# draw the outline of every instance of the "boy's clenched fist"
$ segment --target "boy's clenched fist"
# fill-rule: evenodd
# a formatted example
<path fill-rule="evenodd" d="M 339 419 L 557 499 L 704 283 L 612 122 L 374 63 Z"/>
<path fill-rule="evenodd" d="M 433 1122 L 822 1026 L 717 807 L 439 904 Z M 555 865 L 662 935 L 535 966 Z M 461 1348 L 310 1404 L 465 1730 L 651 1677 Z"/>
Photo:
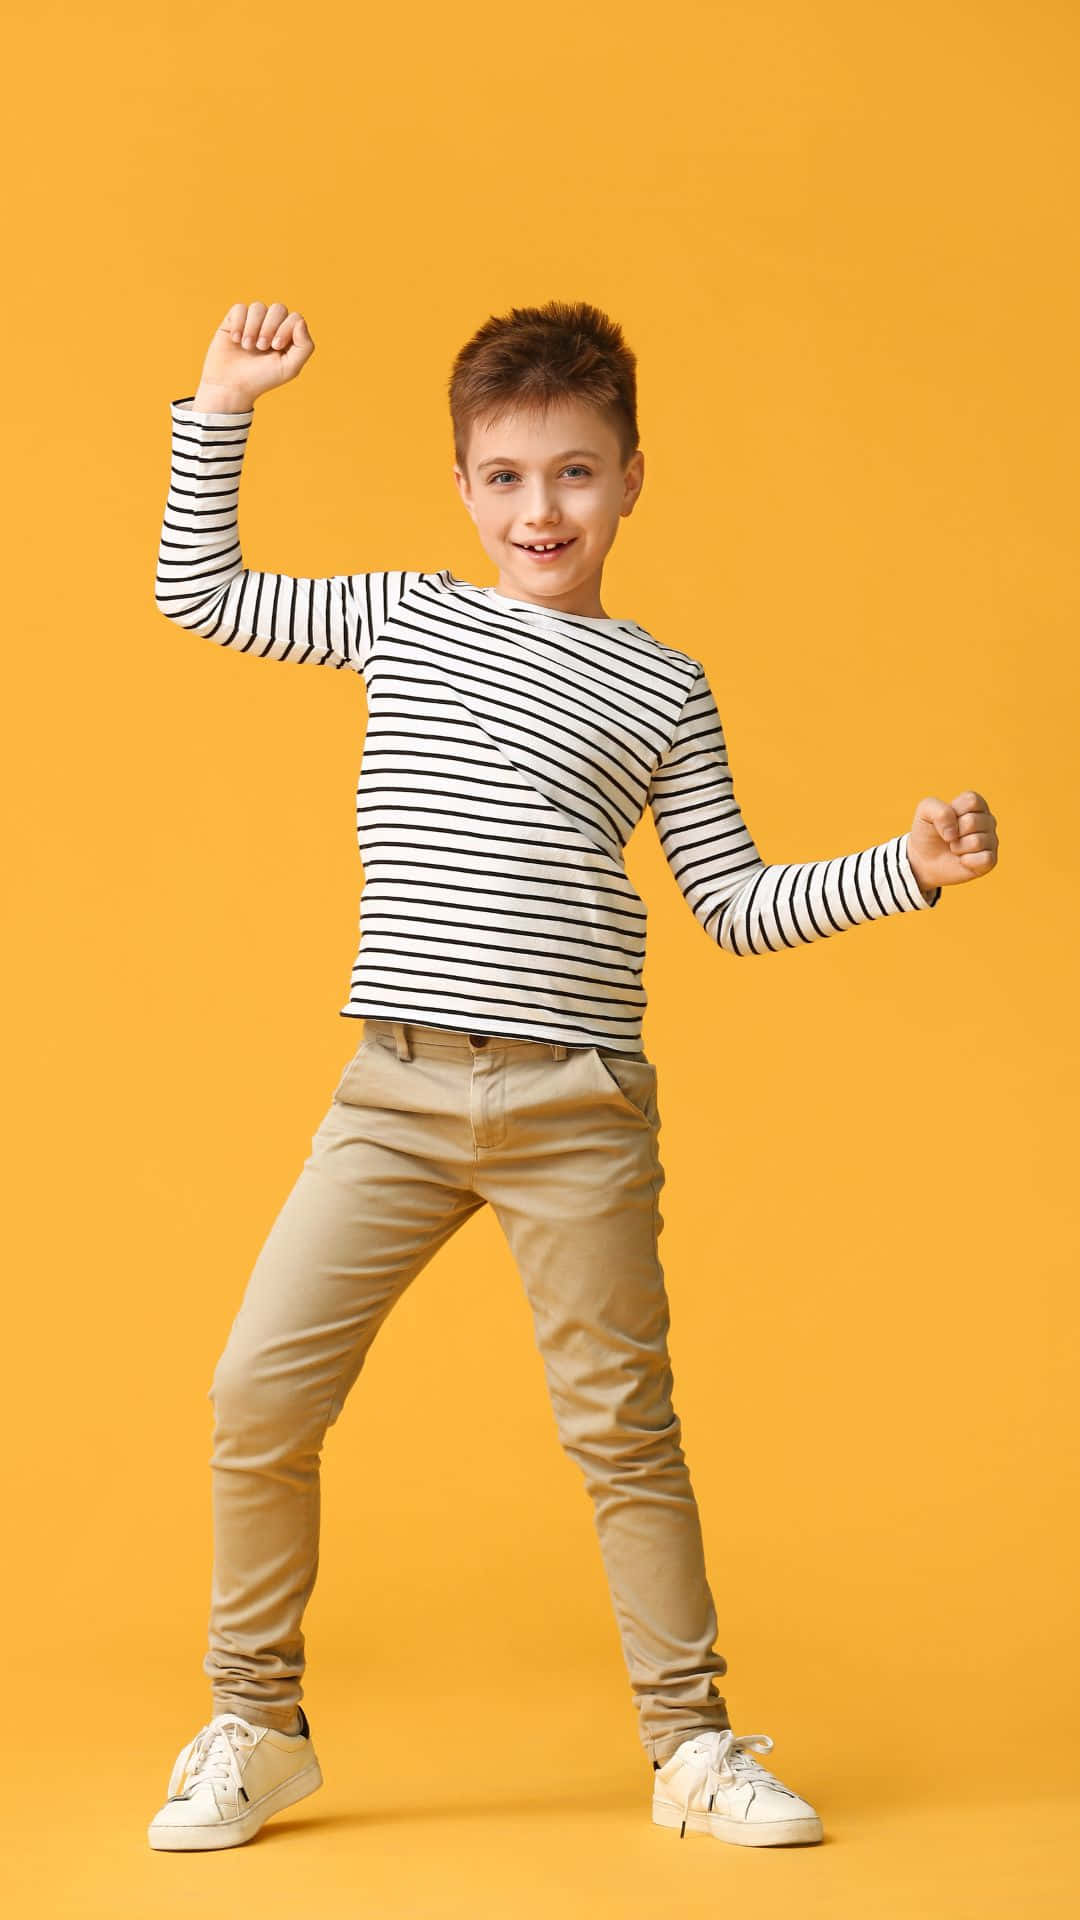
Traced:
<path fill-rule="evenodd" d="M 216 396 L 228 396 L 233 406 L 252 406 L 260 395 L 295 378 L 315 350 L 302 313 L 288 310 L 284 303 L 240 302 L 232 306 L 212 338 L 202 369 L 199 391 L 203 403 L 210 404 Z"/>
<path fill-rule="evenodd" d="M 996 865 L 998 848 L 997 823 L 984 797 L 970 789 L 957 795 L 950 805 L 931 796 L 919 801 L 909 836 L 908 851 L 911 867 L 924 892 L 985 876 Z"/>

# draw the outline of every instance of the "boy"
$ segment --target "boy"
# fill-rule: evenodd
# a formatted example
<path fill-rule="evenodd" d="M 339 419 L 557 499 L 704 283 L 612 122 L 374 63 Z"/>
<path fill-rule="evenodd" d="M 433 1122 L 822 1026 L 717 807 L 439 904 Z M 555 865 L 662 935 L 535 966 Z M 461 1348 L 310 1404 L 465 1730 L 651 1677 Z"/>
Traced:
<path fill-rule="evenodd" d="M 214 1567 L 207 1657 L 215 1714 L 179 1755 L 149 1843 L 170 1850 L 238 1845 L 322 1781 L 301 1699 L 302 1616 L 318 1567 L 319 1452 L 385 1316 L 439 1246 L 487 1201 L 495 1208 L 527 1288 L 561 1442 L 585 1475 L 646 1753 L 654 1762 L 653 1820 L 746 1845 L 789 1844 L 823 1837 L 818 1813 L 751 1756 L 773 1746 L 768 1735 L 735 1735 L 714 1680 L 726 1671 L 672 1389 L 666 1288 L 657 1249 L 662 1181 L 655 1069 L 641 1048 L 645 907 L 626 877 L 621 850 L 648 803 L 682 893 L 708 934 L 732 955 L 760 954 L 938 903 L 942 886 L 978 877 L 996 862 L 995 821 L 978 793 L 920 801 L 910 833 L 834 860 L 767 866 L 740 818 L 715 704 L 702 663 L 602 608 L 602 563 L 642 489 L 634 359 L 617 326 L 591 305 L 555 302 L 489 319 L 456 357 L 449 386 L 458 486 L 498 580 L 484 589 L 444 571 L 371 572 L 305 580 L 244 569 L 237 534 L 237 489 L 256 398 L 296 377 L 315 348 L 302 314 L 262 302 L 234 306 L 211 341 L 197 394 L 173 402 L 173 465 L 158 562 L 156 606 L 178 625 L 245 652 L 362 673 L 369 717 L 356 806 L 364 874 L 360 945 L 343 1014 L 366 1022 L 299 1176 L 258 1258 L 214 1375 Z"/>

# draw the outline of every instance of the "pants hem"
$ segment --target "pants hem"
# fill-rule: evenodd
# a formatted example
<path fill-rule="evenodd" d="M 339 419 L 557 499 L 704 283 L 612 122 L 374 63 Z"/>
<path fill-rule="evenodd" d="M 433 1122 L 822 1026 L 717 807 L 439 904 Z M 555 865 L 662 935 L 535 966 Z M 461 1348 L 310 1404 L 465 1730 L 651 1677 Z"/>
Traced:
<path fill-rule="evenodd" d="M 693 1725 L 679 1731 L 654 1738 L 647 1745 L 648 1757 L 663 1766 L 684 1741 L 696 1737 L 705 1732 L 715 1730 L 724 1731 L 730 1729 L 730 1720 L 721 1720 Z"/>

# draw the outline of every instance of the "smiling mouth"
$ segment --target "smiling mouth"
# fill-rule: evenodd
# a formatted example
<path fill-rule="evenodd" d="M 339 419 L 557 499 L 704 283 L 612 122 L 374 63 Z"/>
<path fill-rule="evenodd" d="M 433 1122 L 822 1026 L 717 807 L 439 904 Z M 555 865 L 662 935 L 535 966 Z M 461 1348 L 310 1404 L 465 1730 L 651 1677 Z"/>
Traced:
<path fill-rule="evenodd" d="M 519 550 L 541 559 L 550 559 L 554 555 L 565 550 L 574 543 L 576 535 L 569 538 L 551 543 L 512 543 Z"/>

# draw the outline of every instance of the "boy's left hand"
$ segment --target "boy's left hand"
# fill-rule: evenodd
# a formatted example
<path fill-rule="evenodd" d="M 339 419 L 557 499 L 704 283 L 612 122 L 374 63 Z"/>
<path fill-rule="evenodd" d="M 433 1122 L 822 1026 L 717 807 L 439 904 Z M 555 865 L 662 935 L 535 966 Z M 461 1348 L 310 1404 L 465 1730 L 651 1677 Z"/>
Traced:
<path fill-rule="evenodd" d="M 951 804 L 930 796 L 918 802 L 908 844 L 910 865 L 921 888 L 927 893 L 934 888 L 977 879 L 991 871 L 997 862 L 998 842 L 995 819 L 984 797 L 969 789 L 956 796 Z"/>

